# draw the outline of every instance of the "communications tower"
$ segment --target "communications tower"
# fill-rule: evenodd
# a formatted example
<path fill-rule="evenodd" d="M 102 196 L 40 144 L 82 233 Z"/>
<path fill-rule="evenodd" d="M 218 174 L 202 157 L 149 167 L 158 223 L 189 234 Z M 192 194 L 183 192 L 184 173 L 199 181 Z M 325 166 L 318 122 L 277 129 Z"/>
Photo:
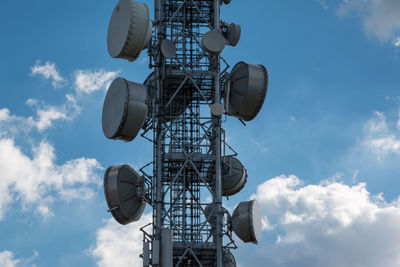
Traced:
<path fill-rule="evenodd" d="M 242 29 L 239 25 L 222 21 L 220 17 L 221 6 L 229 4 L 231 0 L 154 0 L 154 20 L 150 19 L 148 4 L 125 0 L 120 0 L 113 11 L 108 30 L 108 51 L 111 57 L 134 61 L 144 49 L 148 51 L 151 73 L 142 84 L 118 78 L 111 83 L 104 102 L 102 117 L 103 133 L 108 138 L 129 142 L 139 135 L 153 143 L 153 160 L 137 172 L 127 165 L 108 167 L 104 177 L 104 191 L 109 210 L 119 223 L 124 224 L 139 220 L 147 204 L 151 207 L 153 215 L 152 224 L 143 226 L 143 252 L 140 256 L 143 260 L 143 266 L 157 266 L 161 267 L 180 266 L 229 267 L 237 265 L 231 250 L 236 248 L 232 231 L 244 242 L 258 243 L 261 235 L 261 221 L 258 204 L 255 200 L 240 203 L 231 215 L 222 205 L 223 198 L 236 194 L 244 187 L 248 177 L 246 169 L 237 158 L 237 154 L 226 141 L 225 132 L 221 125 L 229 116 L 237 118 L 243 122 L 252 120 L 259 112 L 264 102 L 268 85 L 268 71 L 261 65 L 240 62 L 231 69 L 227 62 L 221 55 L 226 45 L 235 46 L 239 41 Z"/>

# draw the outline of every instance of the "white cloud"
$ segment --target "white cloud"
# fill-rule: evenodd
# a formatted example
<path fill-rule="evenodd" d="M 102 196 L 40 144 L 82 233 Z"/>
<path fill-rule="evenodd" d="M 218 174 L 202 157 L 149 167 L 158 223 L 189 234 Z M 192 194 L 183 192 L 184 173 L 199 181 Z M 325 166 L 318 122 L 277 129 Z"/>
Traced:
<path fill-rule="evenodd" d="M 42 62 L 38 60 L 35 65 L 31 68 L 31 75 L 33 76 L 38 75 L 42 75 L 45 79 L 49 79 L 53 81 L 52 82 L 53 87 L 57 88 L 61 87 L 64 83 L 65 82 L 64 78 L 60 75 L 56 68 L 56 64 L 48 61 L 43 64 L 40 63 Z"/>
<path fill-rule="evenodd" d="M 105 226 L 97 230 L 96 237 L 96 246 L 88 251 L 92 256 L 96 258 L 98 266 L 102 267 L 125 266 L 143 266 L 142 259 L 138 257 L 142 252 L 142 246 L 143 234 L 139 229 L 152 221 L 152 214 L 143 215 L 139 221 L 124 226 L 119 224 L 112 218 L 106 221 Z"/>
<path fill-rule="evenodd" d="M 393 45 L 396 47 L 400 47 L 400 37 L 397 37 L 397 38 L 393 40 Z"/>
<path fill-rule="evenodd" d="M 80 112 L 81 108 L 78 104 L 74 96 L 67 94 L 65 103 L 57 106 L 50 105 L 41 103 L 41 105 L 37 99 L 28 99 L 26 103 L 30 106 L 34 107 L 36 112 L 37 118 L 35 119 L 31 119 L 30 121 L 34 127 L 35 127 L 40 131 L 42 131 L 52 127 L 54 121 L 61 120 L 71 120 L 75 118 Z"/>
<path fill-rule="evenodd" d="M 101 168 L 100 164 L 94 159 L 79 158 L 68 161 L 61 165 L 57 165 L 53 145 L 43 141 L 37 146 L 32 148 L 32 158 L 24 153 L 21 148 L 17 146 L 13 140 L 9 138 L 2 138 L 0 141 L 0 165 L 1 173 L 0 194 L 0 221 L 9 207 L 16 200 L 20 201 L 23 210 L 33 210 L 45 218 L 52 216 L 50 207 L 56 197 L 65 200 L 78 199 L 86 199 L 91 197 L 94 193 L 92 187 L 99 185 L 100 181 L 97 171 Z"/>
<path fill-rule="evenodd" d="M 329 4 L 328 6 L 327 0 L 318 0 L 318 1 L 324 9 L 329 9 Z"/>
<path fill-rule="evenodd" d="M 5 250 L 7 251 L 4 251 L 0 252 L 0 266 L 7 267 L 14 267 L 18 266 L 18 264 L 22 261 L 19 259 L 14 259 L 14 256 L 12 252 Z"/>
<path fill-rule="evenodd" d="M 34 127 L 41 131 L 45 130 L 53 126 L 54 121 L 70 120 L 74 119 L 80 112 L 81 108 L 78 102 L 82 93 L 86 94 L 90 94 L 102 88 L 106 88 L 116 76 L 119 72 L 108 72 L 104 70 L 95 71 L 93 70 L 78 70 L 74 72 L 73 78 L 73 82 L 75 89 L 75 95 L 69 94 L 64 95 L 66 99 L 65 103 L 58 105 L 48 105 L 36 99 L 27 99 L 26 104 L 35 108 L 37 118 L 29 117 L 25 122 L 24 128 L 29 129 Z M 43 76 L 47 79 L 51 79 L 54 87 L 59 87 L 66 82 L 57 72 L 55 63 L 47 62 L 41 65 L 39 60 L 37 64 L 31 68 L 31 75 L 35 75 L 39 74 Z M 7 110 L 0 114 L 0 121 L 3 117 L 7 117 Z"/>
<path fill-rule="evenodd" d="M 27 259 L 20 259 L 22 258 L 15 259 L 13 252 L 6 250 L 4 251 L 0 251 L 0 266 L 5 267 L 30 266 L 35 267 L 38 266 L 32 262 L 39 257 L 38 251 L 34 251 L 33 255 L 31 258 Z"/>
<path fill-rule="evenodd" d="M 367 35 L 372 36 L 383 42 L 392 41 L 400 32 L 400 1 L 396 0 L 343 0 L 341 5 L 337 11 L 340 16 L 345 16 L 351 13 L 355 12 L 361 16 L 363 27 Z"/>
<path fill-rule="evenodd" d="M 55 121 L 71 120 L 79 113 L 81 108 L 78 104 L 77 97 L 66 93 L 64 103 L 60 105 L 50 105 L 36 99 L 28 99 L 25 103 L 35 109 L 35 116 L 24 117 L 11 114 L 9 109 L 5 108 L 0 109 L 0 189 L 0 221 L 3 217 L 11 204 L 20 203 L 22 210 L 26 211 L 31 210 L 47 219 L 53 215 L 51 205 L 59 199 L 67 201 L 74 199 L 87 199 L 93 196 L 94 192 L 93 187 L 97 187 L 101 183 L 97 172 L 102 168 L 96 159 L 84 158 L 73 159 L 61 164 L 56 164 L 55 147 L 46 141 L 39 142 L 26 138 L 31 147 L 20 147 L 14 142 L 18 135 L 29 136 L 31 130 L 36 129 L 41 132 L 51 127 Z M 54 63 L 47 62 L 41 66 L 39 61 L 32 69 L 32 75 L 40 74 L 56 83 L 64 81 L 56 72 Z"/>
<path fill-rule="evenodd" d="M 119 72 L 117 71 L 108 72 L 104 70 L 92 71 L 94 70 L 77 70 L 74 74 L 74 81 L 75 89 L 77 93 L 83 93 L 88 94 L 92 93 L 101 89 L 107 89 L 112 80 L 117 76 Z"/>
<path fill-rule="evenodd" d="M 55 121 L 69 121 L 75 118 L 79 114 L 81 109 L 74 97 L 70 95 L 66 95 L 66 102 L 57 106 L 41 103 L 35 99 L 29 99 L 25 102 L 35 110 L 36 116 L 24 117 L 10 114 L 10 110 L 6 108 L 0 108 L 0 137 L 8 133 L 9 136 L 15 135 L 19 132 L 27 133 L 34 128 L 41 132 L 52 127 Z"/>
<path fill-rule="evenodd" d="M 361 145 L 369 150 L 376 159 L 381 160 L 390 153 L 400 154 L 400 137 L 398 137 L 400 133 L 400 113 L 399 118 L 396 122 L 391 123 L 387 121 L 385 114 L 382 112 L 375 111 L 373 116 L 366 124 L 364 128 L 364 136 Z"/>
<path fill-rule="evenodd" d="M 268 152 L 268 148 L 264 145 L 256 140 L 257 139 L 251 138 L 251 140 L 250 140 L 257 148 L 260 152 L 264 153 Z"/>
<path fill-rule="evenodd" d="M 389 203 L 385 202 L 382 195 L 371 196 L 364 183 L 351 186 L 335 182 L 326 182 L 316 185 L 303 185 L 302 181 L 294 175 L 286 176 L 282 175 L 269 180 L 258 186 L 257 193 L 251 196 L 259 201 L 262 215 L 267 216 L 269 221 L 276 228 L 263 228 L 275 236 L 275 242 L 264 235 L 263 240 L 251 259 L 245 258 L 246 265 L 259 266 L 306 266 L 310 267 L 353 266 L 374 267 L 378 266 L 393 267 L 400 266 L 400 255 L 398 251 L 400 247 L 400 201 Z M 240 256 L 237 260 L 242 261 Z"/>
<path fill-rule="evenodd" d="M 396 125 L 398 130 L 400 131 L 400 110 L 398 114 L 398 119 Z"/>
<path fill-rule="evenodd" d="M 29 131 L 30 131 L 33 126 L 34 128 L 35 123 L 33 118 L 31 117 L 27 117 L 27 118 L 19 116 L 13 115 L 11 115 L 9 109 L 5 108 L 1 108 L 0 111 L 0 137 L 7 136 L 14 136 L 21 132 L 25 134 Z"/>

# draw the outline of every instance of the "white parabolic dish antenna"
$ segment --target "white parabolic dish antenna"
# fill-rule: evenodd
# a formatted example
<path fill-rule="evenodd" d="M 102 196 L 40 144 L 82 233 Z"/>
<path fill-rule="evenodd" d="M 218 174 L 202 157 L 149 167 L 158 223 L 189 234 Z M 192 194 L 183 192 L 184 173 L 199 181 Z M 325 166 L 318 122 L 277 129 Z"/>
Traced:
<path fill-rule="evenodd" d="M 125 225 L 135 221 L 139 220 L 144 210 L 146 204 L 143 197 L 145 189 L 144 184 L 144 178 L 140 176 L 137 172 L 127 165 L 120 166 L 113 166 L 108 168 L 104 177 L 104 188 L 106 199 L 109 209 L 116 221 L 117 221 L 121 224 Z"/>
<path fill-rule="evenodd" d="M 136 2 L 129 0 L 120 0 L 113 12 L 108 28 L 107 43 L 108 51 L 111 57 L 116 58 L 122 58 L 133 62 L 140 54 L 142 50 L 149 46 L 151 38 L 153 26 L 149 16 L 149 10 L 146 4 Z"/>
<path fill-rule="evenodd" d="M 122 78 L 116 78 L 111 84 L 107 92 L 104 102 L 102 114 L 102 126 L 104 135 L 109 139 L 118 139 L 126 141 L 131 141 L 135 138 L 142 127 L 147 115 L 148 107 L 146 103 L 147 97 L 146 89 L 144 85 L 126 80 Z"/>
<path fill-rule="evenodd" d="M 256 200 L 245 202 L 241 202 L 235 209 L 231 219 L 232 221 L 232 228 L 235 233 L 243 242 L 248 243 L 248 242 L 257 243 L 259 242 L 261 237 L 262 227 L 260 211 L 258 203 Z"/>

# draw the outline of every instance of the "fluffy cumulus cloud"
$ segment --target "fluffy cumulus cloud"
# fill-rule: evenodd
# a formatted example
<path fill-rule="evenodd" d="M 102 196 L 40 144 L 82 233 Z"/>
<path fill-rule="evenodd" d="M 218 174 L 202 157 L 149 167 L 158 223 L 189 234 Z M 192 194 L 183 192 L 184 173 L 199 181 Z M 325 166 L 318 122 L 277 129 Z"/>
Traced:
<path fill-rule="evenodd" d="M 396 0 L 343 0 L 337 11 L 340 16 L 345 16 L 356 12 L 362 19 L 362 24 L 365 31 L 368 35 L 374 37 L 383 42 L 392 42 L 396 46 L 399 44 L 398 39 L 400 35 L 400 1 Z"/>
<path fill-rule="evenodd" d="M 35 130 L 41 133 L 53 126 L 55 121 L 62 121 L 71 120 L 78 115 L 81 109 L 78 103 L 78 95 L 66 94 L 64 103 L 60 105 L 51 105 L 36 99 L 28 99 L 25 103 L 34 109 L 35 115 L 27 117 L 13 115 L 8 108 L 0 108 L 0 168 L 1 172 L 0 195 L 0 220 L 2 220 L 10 205 L 19 202 L 23 211 L 32 211 L 46 218 L 52 216 L 51 205 L 58 199 L 68 201 L 74 199 L 87 199 L 93 196 L 95 188 L 100 184 L 100 177 L 97 172 L 102 168 L 96 159 L 86 158 L 76 158 L 58 165 L 54 146 L 45 140 L 29 140 L 28 146 L 20 146 L 16 142 L 20 136 L 28 136 Z M 40 74 L 53 81 L 53 86 L 64 81 L 58 73 L 54 63 L 47 62 L 42 65 L 39 61 L 32 69 L 32 75 Z"/>
<path fill-rule="evenodd" d="M 119 72 L 115 71 L 108 72 L 104 70 L 92 71 L 94 70 L 77 70 L 74 74 L 74 84 L 76 92 L 79 93 L 89 94 L 99 90 L 108 88 L 109 85 L 113 79 L 117 76 Z"/>
<path fill-rule="evenodd" d="M 0 252 L 0 266 L 7 267 L 14 267 L 18 266 L 18 264 L 22 261 L 19 259 L 15 259 L 13 253 L 9 251 L 5 250 L 7 251 L 4 251 Z"/>
<path fill-rule="evenodd" d="M 152 214 L 143 215 L 139 221 L 124 226 L 119 224 L 112 218 L 105 222 L 105 226 L 97 230 L 96 237 L 96 243 L 95 247 L 89 250 L 90 254 L 97 260 L 97 265 L 101 267 L 126 266 L 143 266 L 142 259 L 138 257 L 142 252 L 142 246 L 143 234 L 139 229 L 152 221 Z"/>
<path fill-rule="evenodd" d="M 56 158 L 54 148 L 51 144 L 43 141 L 39 145 L 32 148 L 32 158 L 24 153 L 21 148 L 17 146 L 11 138 L 2 138 L 0 141 L 0 165 L 2 182 L 0 186 L 0 219 L 3 219 L 8 207 L 17 199 L 21 204 L 23 210 L 32 210 L 46 218 L 52 215 L 50 207 L 56 197 L 65 200 L 78 199 L 85 199 L 89 198 L 94 194 L 93 187 L 99 184 L 99 177 L 97 172 L 101 167 L 98 162 L 94 159 L 79 158 L 68 161 L 60 165 L 55 164 Z"/>
<path fill-rule="evenodd" d="M 252 259 L 243 260 L 239 259 L 243 266 L 287 266 L 327 267 L 346 266 L 354 266 L 373 267 L 380 266 L 391 267 L 400 266 L 400 256 L 398 252 L 400 248 L 400 200 L 388 204 L 381 195 L 371 196 L 363 183 L 351 186 L 336 182 L 326 181 L 316 185 L 305 185 L 297 176 L 286 176 L 282 175 L 269 180 L 258 186 L 257 191 L 252 197 L 259 201 L 265 224 L 264 231 L 264 238 L 256 252 L 252 254 Z"/>
<path fill-rule="evenodd" d="M 383 112 L 375 111 L 373 116 L 366 124 L 364 129 L 365 133 L 361 145 L 369 151 L 376 159 L 381 160 L 387 156 L 391 154 L 400 154 L 400 113 L 396 122 L 388 122 L 387 118 Z"/>
<path fill-rule="evenodd" d="M 31 68 L 31 74 L 32 76 L 39 75 L 43 76 L 44 78 L 52 81 L 52 83 L 53 87 L 57 88 L 62 87 L 65 81 L 63 77 L 61 76 L 57 70 L 56 65 L 55 63 L 51 62 L 48 61 L 43 64 L 38 60 L 35 65 Z"/>

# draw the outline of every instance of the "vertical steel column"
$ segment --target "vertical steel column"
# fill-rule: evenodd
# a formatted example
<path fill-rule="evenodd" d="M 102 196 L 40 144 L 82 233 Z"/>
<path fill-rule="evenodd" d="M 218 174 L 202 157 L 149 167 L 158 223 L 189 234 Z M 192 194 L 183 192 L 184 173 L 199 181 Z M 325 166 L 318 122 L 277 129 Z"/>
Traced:
<path fill-rule="evenodd" d="M 156 90 L 156 99 L 153 112 L 153 118 L 156 123 L 155 132 L 156 142 L 155 146 L 156 146 L 154 153 L 156 153 L 156 159 L 155 166 L 156 174 L 154 175 L 156 179 L 155 214 L 155 226 L 153 222 L 153 231 L 154 235 L 153 242 L 158 240 L 159 245 L 161 239 L 162 217 L 162 196 L 163 192 L 162 187 L 162 143 L 163 139 L 162 124 L 162 119 L 160 116 L 160 100 L 162 96 L 162 90 Z M 161 0 L 154 0 L 155 13 L 154 11 L 155 17 L 157 43 L 160 43 L 161 39 L 160 34 L 163 30 L 162 19 L 162 15 Z M 155 63 L 156 67 L 154 72 L 157 85 L 157 89 L 158 89 L 162 88 L 160 77 L 160 73 L 161 55 L 157 50 Z M 152 249 L 158 249 L 159 251 L 153 252 L 153 255 L 157 255 L 158 259 L 153 258 L 153 264 L 158 264 L 160 260 L 159 258 L 161 254 L 160 251 L 162 246 L 158 245 L 157 247 L 153 245 Z"/>
<path fill-rule="evenodd" d="M 216 232 L 214 236 L 216 245 L 216 267 L 222 267 L 222 257 L 223 259 L 222 244 L 223 240 L 222 239 L 222 193 L 221 188 L 222 184 L 221 177 L 221 121 L 219 117 L 213 117 L 214 124 L 215 144 L 215 175 L 216 179 L 215 184 L 215 189 L 214 200 L 216 211 Z M 220 55 L 217 55 L 214 62 L 215 66 L 214 75 L 215 73 L 214 86 L 215 94 L 214 103 L 221 103 L 220 73 Z M 214 0 L 214 21 L 213 26 L 215 30 L 220 31 L 220 7 L 219 0 Z"/>

